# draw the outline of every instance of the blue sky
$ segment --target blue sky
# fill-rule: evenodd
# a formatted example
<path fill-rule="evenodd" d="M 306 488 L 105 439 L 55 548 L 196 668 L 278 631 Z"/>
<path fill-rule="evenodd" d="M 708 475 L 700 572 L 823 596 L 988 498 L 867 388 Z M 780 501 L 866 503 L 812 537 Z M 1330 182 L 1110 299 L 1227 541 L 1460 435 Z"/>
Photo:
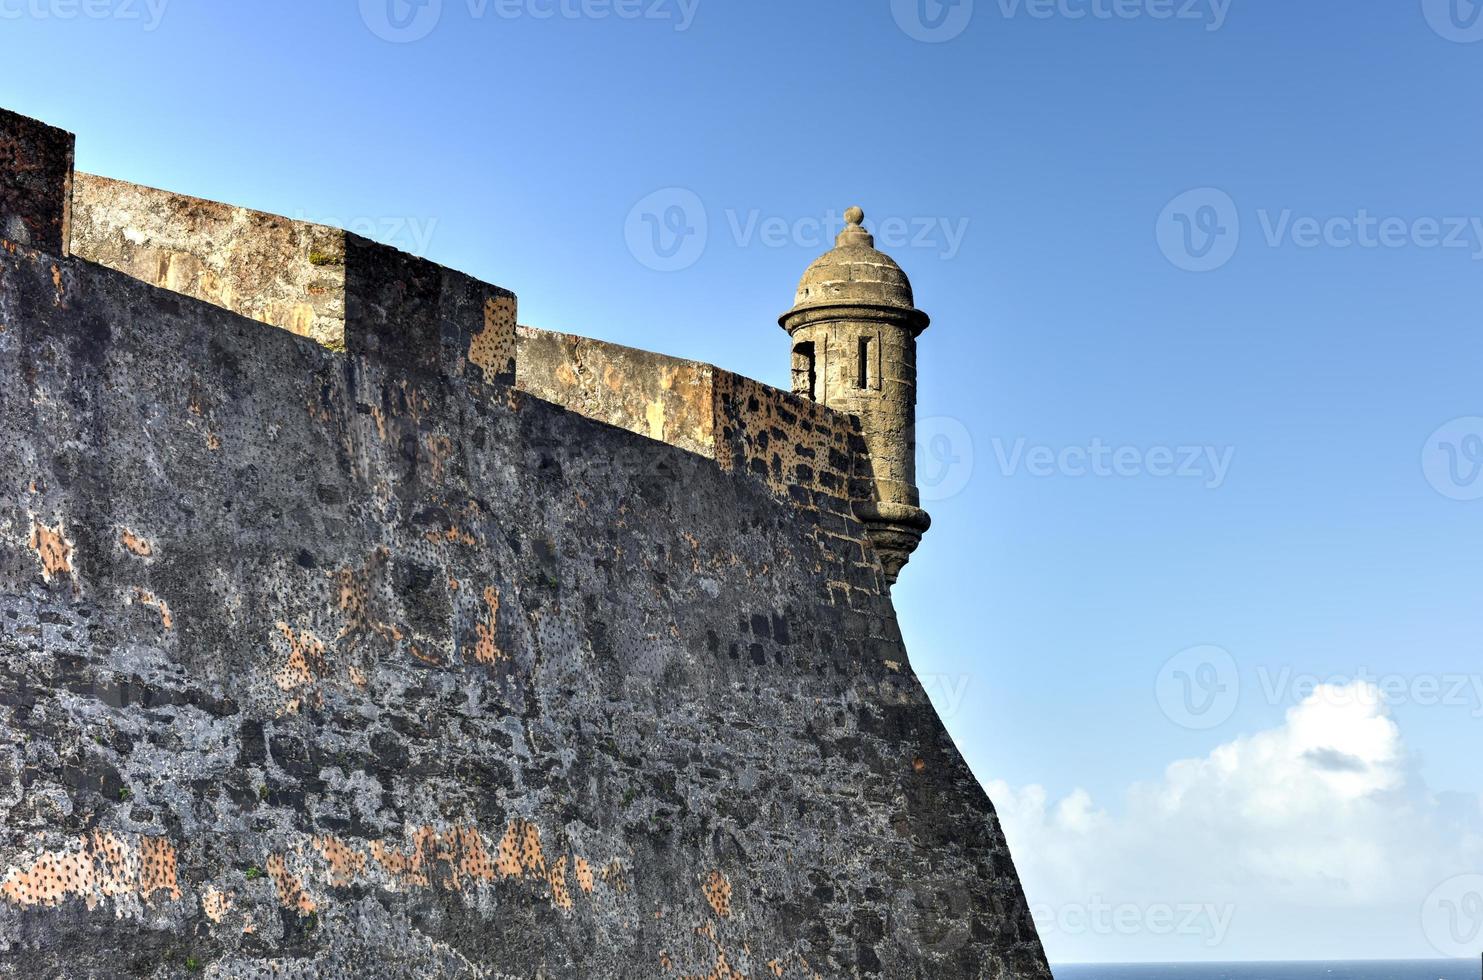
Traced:
<path fill-rule="evenodd" d="M 1483 940 L 1483 881 L 1451 876 L 1483 871 L 1477 759 L 1483 746 L 1483 477 L 1483 182 L 1476 95 L 1483 80 L 1483 20 L 1471 0 L 1307 0 L 795 0 L 487 0 L 206 3 L 201 0 L 0 0 L 7 106 L 78 132 L 81 169 L 359 230 L 517 291 L 524 322 L 693 357 L 786 385 L 788 348 L 775 320 L 851 203 L 863 206 L 935 321 L 920 345 L 925 488 L 936 524 L 896 592 L 912 657 L 974 769 L 994 789 L 1056 960 L 1474 955 Z M 690 234 L 654 245 L 647 217 Z M 1163 908 L 1205 922 L 1193 932 L 1164 924 Z"/>

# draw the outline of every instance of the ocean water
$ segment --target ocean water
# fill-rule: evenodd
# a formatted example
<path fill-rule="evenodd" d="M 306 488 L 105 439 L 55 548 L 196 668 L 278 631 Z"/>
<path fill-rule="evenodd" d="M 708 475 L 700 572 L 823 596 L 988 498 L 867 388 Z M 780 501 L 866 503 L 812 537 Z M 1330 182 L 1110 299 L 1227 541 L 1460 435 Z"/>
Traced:
<path fill-rule="evenodd" d="M 1069 965 L 1053 967 L 1056 980 L 1483 980 L 1483 969 L 1478 961 L 1385 961 L 1381 962 L 1332 962 L 1212 964 L 1208 965 Z"/>

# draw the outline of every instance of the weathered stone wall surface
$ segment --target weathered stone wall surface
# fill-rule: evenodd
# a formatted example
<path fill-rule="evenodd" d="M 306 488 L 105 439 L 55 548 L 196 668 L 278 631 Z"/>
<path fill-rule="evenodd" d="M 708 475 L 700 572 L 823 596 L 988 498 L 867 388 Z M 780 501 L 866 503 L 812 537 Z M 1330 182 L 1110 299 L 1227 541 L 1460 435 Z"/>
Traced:
<path fill-rule="evenodd" d="M 411 356 L 433 356 L 438 346 L 421 343 L 429 332 L 446 334 L 454 354 L 444 368 L 458 374 L 469 361 L 494 380 L 509 380 L 514 371 L 516 303 L 513 293 L 338 229 L 82 173 L 75 176 L 71 241 L 74 254 L 168 290 L 196 298 L 342 351 L 361 340 L 379 348 L 402 345 Z"/>
<path fill-rule="evenodd" d="M 520 326 L 517 330 L 516 382 L 519 387 L 580 414 L 710 458 L 716 458 L 715 406 L 715 369 L 710 365 L 569 334 Z"/>
<path fill-rule="evenodd" d="M 807 399 L 709 365 L 583 337 L 522 326 L 517 329 L 517 386 L 577 413 L 710 458 L 741 478 L 755 480 L 795 507 L 825 547 L 835 549 L 867 579 L 866 589 L 873 593 L 885 587 L 871 578 L 880 569 L 865 532 L 854 516 L 854 502 L 873 500 L 874 486 L 858 420 Z M 833 595 L 845 602 L 852 587 L 843 581 L 832 583 Z"/>
<path fill-rule="evenodd" d="M 0 109 L 0 186 L 0 239 L 62 256 L 68 254 L 75 139 L 72 134 L 10 111 Z"/>
<path fill-rule="evenodd" d="M 329 345 L 343 345 L 345 314 L 344 232 L 337 229 L 79 172 L 74 179 L 74 221 L 72 235 L 74 254 L 167 289 L 190 296 Z"/>
<path fill-rule="evenodd" d="M 787 410 L 764 391 L 731 387 L 716 442 L 742 447 L 724 468 L 701 456 L 599 423 L 473 373 L 449 372 L 449 333 L 348 335 L 345 354 L 89 263 L 16 250 L 0 257 L 0 851 L 0 976 L 283 978 L 1049 978 L 995 813 L 946 734 L 909 665 L 878 570 L 826 543 L 810 513 L 738 472 L 759 466 L 801 491 L 792 455 L 774 465 L 761 435 L 725 434 L 736 419 Z"/>

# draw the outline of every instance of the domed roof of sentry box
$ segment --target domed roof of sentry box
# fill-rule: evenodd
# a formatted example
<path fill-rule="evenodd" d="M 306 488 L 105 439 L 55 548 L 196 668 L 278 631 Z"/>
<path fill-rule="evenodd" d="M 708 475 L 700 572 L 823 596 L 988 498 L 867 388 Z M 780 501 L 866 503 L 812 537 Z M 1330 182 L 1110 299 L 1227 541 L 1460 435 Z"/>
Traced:
<path fill-rule="evenodd" d="M 837 306 L 860 306 L 911 311 L 913 320 L 919 320 L 919 329 L 925 329 L 927 316 L 915 309 L 913 290 L 908 277 L 891 257 L 876 249 L 873 236 L 863 227 L 864 211 L 858 207 L 851 207 L 845 212 L 846 226 L 836 240 L 836 247 L 819 258 L 808 268 L 798 287 L 794 308 L 780 319 L 785 326 L 790 318 L 802 311 Z"/>

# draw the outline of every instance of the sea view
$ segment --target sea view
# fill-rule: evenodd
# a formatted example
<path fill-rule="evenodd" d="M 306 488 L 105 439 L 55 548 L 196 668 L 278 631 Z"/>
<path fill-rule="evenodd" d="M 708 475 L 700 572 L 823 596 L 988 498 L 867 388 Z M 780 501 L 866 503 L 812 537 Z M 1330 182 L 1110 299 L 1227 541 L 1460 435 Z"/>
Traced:
<path fill-rule="evenodd" d="M 1065 965 L 1054 967 L 1056 980 L 1478 980 L 1482 975 L 1478 961 L 1425 960 L 1421 961 L 1294 962 L 1286 963 Z"/>

